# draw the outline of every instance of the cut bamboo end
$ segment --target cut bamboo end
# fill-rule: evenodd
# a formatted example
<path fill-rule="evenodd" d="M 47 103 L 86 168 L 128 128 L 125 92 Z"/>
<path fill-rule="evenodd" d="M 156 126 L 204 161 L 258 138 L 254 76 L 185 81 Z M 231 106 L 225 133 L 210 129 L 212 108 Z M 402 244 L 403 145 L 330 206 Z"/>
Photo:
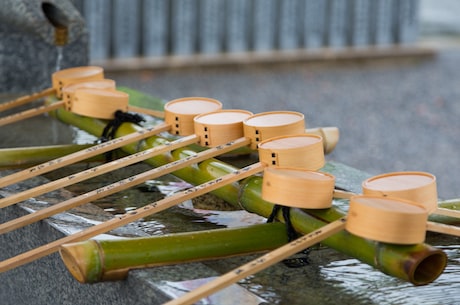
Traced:
<path fill-rule="evenodd" d="M 273 111 L 271 112 L 265 112 L 254 115 L 248 118 L 243 122 L 244 130 L 244 135 L 250 139 L 251 139 L 251 149 L 255 150 L 260 142 L 278 136 L 293 135 L 305 133 L 305 122 L 303 113 L 288 111 Z"/>
<path fill-rule="evenodd" d="M 306 129 L 306 133 L 320 135 L 323 139 L 323 141 L 324 153 L 327 154 L 331 153 L 335 148 L 338 143 L 340 137 L 340 133 L 338 128 L 336 127 L 320 127 L 316 128 Z"/>
<path fill-rule="evenodd" d="M 104 73 L 103 68 L 95 66 L 85 66 L 83 67 L 77 67 L 61 70 L 56 72 L 52 74 L 52 87 L 55 89 L 57 98 L 62 99 L 63 89 L 66 85 L 68 85 L 79 82 L 88 81 L 99 80 L 104 78 Z"/>
<path fill-rule="evenodd" d="M 119 110 L 124 112 L 128 111 L 129 95 L 121 91 L 100 89 L 96 88 L 80 88 L 75 91 L 70 110 L 74 113 L 85 116 L 103 119 L 113 119 L 116 111 Z"/>
<path fill-rule="evenodd" d="M 441 275 L 445 268 L 447 264 L 447 257 L 445 253 L 440 249 L 433 248 L 431 251 L 421 251 L 418 255 L 418 263 L 414 264 L 411 264 L 410 268 L 407 270 L 408 276 L 408 281 L 417 286 L 423 285 L 427 285 L 435 280 Z"/>
<path fill-rule="evenodd" d="M 401 198 L 421 204 L 431 213 L 436 210 L 438 202 L 435 176 L 429 173 L 423 172 L 410 171 L 408 172 L 396 172 L 379 175 L 369 178 L 362 183 L 363 195 L 373 195 L 387 197 L 392 197 Z"/>
<path fill-rule="evenodd" d="M 213 147 L 227 143 L 233 140 L 240 138 L 244 136 L 243 125 L 243 121 L 254 114 L 244 110 L 221 110 L 219 111 L 197 115 L 194 119 L 194 133 L 200 137 L 200 146 Z"/>
<path fill-rule="evenodd" d="M 92 240 L 87 242 L 80 242 L 65 244 L 60 247 L 59 252 L 62 259 L 65 265 L 74 278 L 81 283 L 88 283 L 88 279 L 96 280 L 101 278 L 102 274 L 102 263 L 99 254 L 99 249 L 96 241 Z"/>
<path fill-rule="evenodd" d="M 416 244 L 424 242 L 426 233 L 426 226 L 428 214 L 425 208 L 421 205 L 414 202 L 398 198 L 374 196 L 359 195 L 351 197 L 346 228 L 349 232 L 358 236 L 376 241 L 397 244 Z"/>
<path fill-rule="evenodd" d="M 72 102 L 74 98 L 75 91 L 78 89 L 88 88 L 97 89 L 116 90 L 116 84 L 114 80 L 106 79 L 100 79 L 102 80 L 89 81 L 76 83 L 64 86 L 62 90 L 63 91 L 62 100 L 64 101 L 66 110 L 71 112 L 72 106 Z"/>
<path fill-rule="evenodd" d="M 217 111 L 222 109 L 222 103 L 215 99 L 202 97 L 186 97 L 173 100 L 165 104 L 164 113 L 165 122 L 171 126 L 171 133 L 184 136 L 193 134 L 195 133 L 194 124 L 194 117 L 200 114 Z"/>
<path fill-rule="evenodd" d="M 329 174 L 295 168 L 267 167 L 264 171 L 262 190 L 262 198 L 267 201 L 285 206 L 309 209 L 321 209 L 330 208 L 332 204 L 332 200 L 334 189 L 335 177 Z"/>
<path fill-rule="evenodd" d="M 303 134 L 297 135 L 276 137 L 263 141 L 258 144 L 259 160 L 268 166 L 291 167 L 300 168 L 315 171 L 323 167 L 325 163 L 323 144 L 323 140 L 321 136 L 310 134 Z"/>

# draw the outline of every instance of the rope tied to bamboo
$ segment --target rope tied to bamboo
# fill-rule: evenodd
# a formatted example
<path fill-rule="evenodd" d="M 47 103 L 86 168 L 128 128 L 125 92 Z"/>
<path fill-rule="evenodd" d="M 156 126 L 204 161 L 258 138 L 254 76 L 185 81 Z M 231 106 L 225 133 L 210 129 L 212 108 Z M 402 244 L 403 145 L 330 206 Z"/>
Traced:
<path fill-rule="evenodd" d="M 288 241 L 291 242 L 298 238 L 298 234 L 295 230 L 292 223 L 290 216 L 290 211 L 291 207 L 281 205 L 277 204 L 274 204 L 273 208 L 266 222 L 269 223 L 274 222 L 276 216 L 281 209 L 282 212 L 282 216 L 284 220 L 288 237 Z M 309 263 L 308 255 L 310 251 L 310 248 L 306 248 L 295 255 L 293 257 L 282 260 L 285 265 L 290 268 L 298 268 L 303 267 L 310 264 Z"/>
<path fill-rule="evenodd" d="M 140 123 L 145 121 L 143 117 L 138 114 L 136 114 L 120 111 L 122 110 L 117 110 L 114 114 L 114 119 L 109 121 L 103 130 L 101 137 L 97 141 L 97 143 L 101 143 L 109 141 L 115 138 L 115 135 L 118 129 L 122 124 L 126 122 L 135 124 L 140 126 Z M 112 161 L 112 150 L 105 153 L 106 160 L 107 162 Z"/>

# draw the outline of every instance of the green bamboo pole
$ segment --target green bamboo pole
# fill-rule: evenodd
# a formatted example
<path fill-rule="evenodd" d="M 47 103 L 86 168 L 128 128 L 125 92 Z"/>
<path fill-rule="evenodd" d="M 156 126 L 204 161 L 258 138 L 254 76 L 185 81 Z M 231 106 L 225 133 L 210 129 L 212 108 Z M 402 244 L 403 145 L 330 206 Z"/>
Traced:
<path fill-rule="evenodd" d="M 236 170 L 238 168 L 212 158 L 195 165 L 187 167 L 178 171 L 173 172 L 172 174 L 184 180 L 194 184 L 200 184 Z M 107 122 L 102 120 L 76 115 L 63 109 L 59 109 L 52 113 L 58 119 L 68 124 L 73 125 L 95 136 L 100 137 Z M 160 155 L 144 161 L 154 167 L 158 167 L 176 160 L 181 159 L 194 154 L 199 150 L 204 150 L 196 145 L 178 149 L 169 154 Z M 121 147 L 122 150 L 130 154 L 153 147 L 166 144 L 169 140 L 159 136 L 153 136 L 143 141 L 131 144 Z M 235 192 L 235 185 L 229 185 L 212 192 L 233 205 L 237 202 L 237 196 Z M 129 134 L 138 131 L 141 127 L 131 123 L 123 123 L 118 129 L 115 136 L 119 137 L 124 134 Z"/>
<path fill-rule="evenodd" d="M 58 145 L 48 146 L 30 147 L 8 148 L 0 149 L 0 170 L 22 168 L 40 164 L 87 148 L 91 146 L 91 144 L 72 144 L 68 145 Z M 103 161 L 103 156 L 92 158 L 88 161 Z"/>
<path fill-rule="evenodd" d="M 421 285 L 429 283 L 437 278 L 444 270 L 447 260 L 446 255 L 440 250 L 425 244 L 421 244 L 413 246 L 397 246 L 369 241 L 344 232 L 327 239 L 325 243 L 330 247 L 356 258 L 388 274 L 410 282 L 416 285 Z M 260 181 L 256 180 L 247 180 L 242 188 L 235 184 L 229 185 L 214 191 L 217 196 L 236 206 L 241 205 L 248 210 L 263 216 L 267 216 L 271 210 L 272 205 L 262 200 L 260 194 Z M 232 171 L 234 167 L 214 159 L 209 159 L 195 166 L 188 167 L 173 174 L 192 184 L 200 184 L 213 178 L 217 178 Z M 60 108 L 53 113 L 56 117 L 66 123 L 73 125 L 97 136 L 101 134 L 105 122 L 88 118 L 79 117 Z M 293 225 L 300 233 L 307 233 L 312 231 L 325 223 L 303 211 L 294 209 L 292 216 Z M 184 148 L 175 151 L 171 154 L 160 156 L 146 161 L 153 166 L 158 166 L 195 153 L 191 148 Z M 158 137 L 153 137 L 141 143 L 128 145 L 121 148 L 128 153 L 133 153 L 139 149 L 139 145 L 149 147 L 161 144 L 168 140 Z M 117 137 L 136 131 L 139 127 L 125 122 L 117 132 Z M 328 209 L 330 215 L 344 214 L 335 209 Z"/>
<path fill-rule="evenodd" d="M 412 283 L 416 285 L 422 285 L 427 284 L 435 280 L 443 271 L 447 262 L 447 258 L 443 251 L 426 244 L 408 245 L 396 245 L 380 243 L 355 236 L 346 231 L 342 231 L 324 240 L 322 243 L 343 253 L 360 260 L 389 275 L 394 276 Z M 346 215 L 338 209 L 332 208 L 323 210 L 309 210 L 291 209 L 291 216 L 292 222 L 297 232 L 306 234 Z M 248 211 L 267 217 L 271 212 L 273 205 L 261 199 L 262 178 L 254 176 L 246 179 L 242 184 L 242 190 L 240 200 L 241 205 Z"/>
<path fill-rule="evenodd" d="M 460 225 L 460 220 L 459 218 L 446 216 L 436 214 L 433 214 L 429 215 L 429 220 L 435 222 L 452 225 Z M 460 198 L 456 198 L 458 199 L 452 199 L 441 201 L 438 204 L 438 208 L 441 208 L 453 210 L 460 210 Z"/>
<path fill-rule="evenodd" d="M 127 275 L 129 270 L 133 269 L 180 263 L 213 259 L 272 250 L 288 242 L 285 226 L 280 223 L 268 223 L 239 228 L 225 229 L 218 229 L 203 231 L 171 234 L 160 236 L 112 240 L 91 240 L 63 245 L 60 249 L 60 255 L 71 274 L 81 283 L 92 283 L 113 280 L 123 280 Z"/>

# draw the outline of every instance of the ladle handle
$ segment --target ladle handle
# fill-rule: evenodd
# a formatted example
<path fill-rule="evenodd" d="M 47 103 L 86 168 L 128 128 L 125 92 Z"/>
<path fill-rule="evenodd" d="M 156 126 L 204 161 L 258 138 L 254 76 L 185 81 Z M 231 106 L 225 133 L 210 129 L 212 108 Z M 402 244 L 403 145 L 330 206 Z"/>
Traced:
<path fill-rule="evenodd" d="M 295 240 L 250 262 L 237 268 L 198 288 L 178 298 L 164 304 L 166 305 L 182 305 L 193 304 L 201 299 L 218 291 L 250 275 L 267 268 L 272 265 L 321 241 L 345 228 L 346 219 L 345 217 L 328 224 L 319 229 L 314 231 Z"/>
<path fill-rule="evenodd" d="M 347 191 L 346 191 L 335 189 L 333 193 L 333 198 L 340 199 L 349 199 L 357 194 Z"/>
<path fill-rule="evenodd" d="M 427 224 L 427 231 L 429 231 L 446 234 L 455 236 L 460 237 L 460 227 L 438 223 L 428 221 Z"/>
<path fill-rule="evenodd" d="M 451 217 L 458 218 L 460 218 L 460 211 L 456 210 L 449 209 L 443 208 L 438 208 L 432 213 L 434 214 Z"/>
<path fill-rule="evenodd" d="M 9 124 L 22 120 L 36 116 L 50 111 L 55 110 L 64 106 L 64 102 L 60 101 L 59 102 L 53 103 L 49 105 L 45 105 L 34 108 L 20 112 L 1 118 L 0 119 L 0 126 L 8 125 Z"/>
<path fill-rule="evenodd" d="M 51 171 L 89 158 L 123 146 L 155 135 L 163 131 L 166 131 L 170 129 L 170 125 L 166 124 L 159 124 L 159 125 L 146 129 L 142 129 L 127 135 L 105 142 L 93 146 L 62 157 L 51 160 L 46 162 L 1 178 L 0 179 L 0 187 L 2 187 L 16 183 Z"/>
<path fill-rule="evenodd" d="M 13 108 L 18 106 L 23 105 L 41 98 L 44 97 L 49 96 L 55 93 L 55 89 L 53 88 L 48 88 L 36 93 L 20 97 L 14 100 L 6 102 L 0 104 L 0 112 Z"/>
<path fill-rule="evenodd" d="M 22 192 L 16 193 L 4 198 L 0 199 L 0 209 L 24 200 L 68 186 L 112 171 L 124 167 L 146 160 L 160 154 L 170 152 L 171 150 L 195 143 L 200 139 L 195 135 L 185 137 L 180 138 L 165 145 L 156 146 L 156 147 L 145 150 L 139 152 L 86 170 L 81 172 L 75 173 L 70 175 L 33 188 L 30 188 Z M 1 235 L 2 228 L 7 222 L 0 224 L 0 233 Z"/>
<path fill-rule="evenodd" d="M 149 109 L 135 106 L 129 105 L 128 106 L 128 110 L 131 111 L 148 115 L 159 118 L 164 118 L 164 111 L 156 110 Z"/>

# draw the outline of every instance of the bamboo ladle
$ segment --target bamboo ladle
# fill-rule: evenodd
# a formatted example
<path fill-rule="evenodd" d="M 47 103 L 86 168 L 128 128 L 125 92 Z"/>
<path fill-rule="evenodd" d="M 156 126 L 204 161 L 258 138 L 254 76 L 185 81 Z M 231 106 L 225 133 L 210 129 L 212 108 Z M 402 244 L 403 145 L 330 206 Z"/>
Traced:
<path fill-rule="evenodd" d="M 215 112 L 208 116 L 214 119 L 209 125 L 208 120 L 202 121 L 199 115 L 199 122 L 196 123 L 197 135 L 191 135 L 187 142 L 192 141 L 197 142 L 201 139 L 208 146 L 216 146 L 205 151 L 181 160 L 156 168 L 109 185 L 73 198 L 55 205 L 49 207 L 4 223 L 0 225 L 0 234 L 6 233 L 46 218 L 58 213 L 126 189 L 133 186 L 166 174 L 191 164 L 199 162 L 250 144 L 251 138 L 243 137 L 243 118 L 250 117 L 251 113 L 246 112 L 227 110 L 229 111 Z M 5 205 L 11 204 L 19 198 L 23 198 L 29 196 L 31 191 L 34 196 L 48 190 L 48 184 L 42 187 L 38 187 L 38 191 L 33 189 L 25 194 L 20 194 L 11 200 L 7 198 L 1 203 Z M 88 175 L 93 175 L 96 171 L 90 170 L 85 173 L 76 176 L 77 180 Z M 232 142 L 220 144 L 228 138 L 233 136 L 240 136 Z M 63 179 L 63 183 L 69 183 L 69 180 L 75 180 L 75 174 Z M 322 151 L 322 143 L 319 144 L 320 149 L 315 152 L 321 154 L 324 161 L 324 155 Z M 225 128 L 229 132 L 222 134 L 218 132 Z M 219 124 L 215 124 L 215 117 L 219 117 Z M 168 147 L 164 147 L 161 152 L 168 151 Z M 201 130 L 206 130 L 206 134 L 200 134 Z M 187 132 L 188 130 L 182 128 L 181 132 Z M 122 162 L 132 161 L 125 158 Z M 114 164 L 105 166 L 109 169 Z M 302 161 L 302 165 L 309 160 Z M 211 134 L 217 135 L 210 138 Z M 153 154 L 158 153 L 154 149 Z M 281 133 L 283 129 L 279 129 Z M 56 184 L 60 184 L 59 180 Z"/>
<path fill-rule="evenodd" d="M 132 134 L 105 142 L 72 154 L 43 163 L 35 166 L 15 173 L 0 179 L 0 187 L 4 187 L 51 171 L 106 152 L 157 134 L 164 131 L 169 131 L 178 123 L 167 121 L 152 128 L 142 129 Z M 113 105 L 115 96 L 119 96 L 115 101 L 116 105 L 127 104 L 127 95 L 123 93 L 114 91 L 102 90 L 91 88 L 81 88 L 73 92 L 73 110 L 79 114 L 96 117 L 102 117 L 113 116 L 113 112 L 117 109 Z M 191 120 L 193 125 L 193 117 L 202 112 L 199 111 L 213 111 L 221 108 L 222 104 L 217 100 L 202 98 L 186 98 L 172 101 L 175 105 L 179 104 L 185 108 L 191 108 L 186 115 L 176 114 L 183 121 Z M 92 106 L 92 101 L 100 101 L 103 100 L 106 107 L 101 107 L 100 102 Z M 187 129 L 184 129 L 181 135 L 187 135 L 194 134 Z M 168 105 L 165 105 L 165 109 L 169 114 Z M 197 105 L 198 103 L 199 107 L 192 107 Z M 71 99 L 71 97 L 66 98 Z"/>
<path fill-rule="evenodd" d="M 334 189 L 335 179 L 333 175 L 292 167 L 267 167 L 264 171 L 262 190 L 262 199 L 283 206 L 312 209 L 320 209 L 332 207 L 332 198 Z M 344 217 L 293 241 L 250 262 L 239 267 L 196 289 L 178 298 L 166 303 L 168 305 L 178 305 L 193 304 L 201 299 L 222 289 L 248 276 L 258 272 L 290 256 L 303 250 L 344 229 L 346 221 Z"/>
<path fill-rule="evenodd" d="M 345 229 L 353 234 L 380 242 L 399 244 L 416 244 L 424 241 L 426 229 L 442 233 L 451 234 L 458 236 L 459 232 L 458 228 L 453 229 L 443 225 L 426 223 L 428 213 L 424 207 L 409 201 L 372 196 L 352 196 L 350 200 L 350 208 L 347 216 L 332 222 L 277 249 L 247 263 L 175 299 L 164 304 L 167 305 L 185 305 L 192 304 L 236 282 L 271 266 L 290 256 L 303 250 Z M 273 199 L 277 203 L 285 197 L 272 196 L 276 193 L 266 192 L 273 186 L 273 177 L 263 182 L 262 195 L 267 200 Z M 298 185 L 290 188 L 287 183 L 275 188 L 287 188 L 286 194 L 293 192 L 299 194 Z M 275 173 L 281 169 L 280 176 L 285 176 L 287 171 L 292 171 L 294 176 L 299 177 L 298 170 L 290 169 L 291 170 L 273 168 Z M 290 207 L 292 203 L 289 199 L 300 201 L 293 196 L 280 204 L 288 202 Z M 309 204 L 302 203 L 303 208 Z"/>
<path fill-rule="evenodd" d="M 59 100 L 62 98 L 62 90 L 64 86 L 79 82 L 97 80 L 104 78 L 104 73 L 102 67 L 90 66 L 83 67 L 75 67 L 58 71 L 52 74 L 52 87 L 30 95 L 23 96 L 11 101 L 0 104 L 0 112 L 22 105 L 23 105 L 38 99 L 55 94 Z"/>
<path fill-rule="evenodd" d="M 120 110 L 125 112 L 130 111 L 162 118 L 164 117 L 164 112 L 140 107 L 133 106 L 129 104 L 129 94 L 122 91 L 116 90 L 115 82 L 111 80 L 103 80 L 112 82 L 111 84 L 105 87 L 101 85 L 94 84 L 78 83 L 67 86 L 64 89 L 64 99 L 66 110 L 81 115 L 104 119 L 113 119 L 115 111 Z"/>
<path fill-rule="evenodd" d="M 362 183 L 363 195 L 374 195 L 386 197 L 395 197 L 410 200 L 422 204 L 427 210 L 429 214 L 436 214 L 456 218 L 460 218 L 460 211 L 443 208 L 438 207 L 436 180 L 435 176 L 429 173 L 416 171 L 405 171 L 401 172 L 392 172 L 374 176 L 367 179 Z M 336 198 L 348 199 L 357 194 L 344 191 L 336 191 Z"/>
<path fill-rule="evenodd" d="M 348 220 L 347 230 L 356 235 L 382 242 L 397 244 L 414 244 L 424 242 L 426 231 L 430 231 L 460 237 L 460 228 L 455 226 L 447 225 L 428 221 L 429 212 L 423 204 L 398 197 L 383 197 L 379 195 L 357 195 L 350 198 L 350 205 L 348 213 Z"/>
<path fill-rule="evenodd" d="M 164 116 L 163 112 L 153 110 L 129 105 L 129 95 L 124 92 L 116 90 L 115 83 L 113 80 L 105 79 L 74 83 L 66 86 L 62 89 L 62 100 L 13 114 L 0 119 L 0 126 L 2 126 L 26 119 L 64 107 L 68 111 L 78 114 L 103 119 L 113 119 L 115 111 L 120 110 L 125 112 L 131 111 L 159 117 Z"/>
<path fill-rule="evenodd" d="M 0 273 L 27 263 L 57 251 L 62 244 L 77 241 L 103 233 L 138 219 L 160 211 L 183 201 L 197 196 L 213 190 L 226 184 L 239 180 L 263 170 L 267 166 L 263 163 L 259 162 L 235 172 L 203 184 L 146 206 L 109 221 L 93 227 L 82 232 L 78 233 L 29 251 L 12 258 L 6 260 L 0 263 Z M 224 153 L 243 145 L 249 145 L 251 141 L 250 138 L 243 137 L 231 142 L 205 151 L 152 170 L 147 174 L 151 174 L 153 170 L 160 174 L 164 174 L 166 170 L 172 171 L 176 170 L 186 164 L 198 162 L 199 158 L 210 158 L 212 150 L 215 153 Z M 122 180 L 119 183 L 110 185 L 104 188 L 94 191 L 94 197 L 99 192 L 113 192 L 117 185 L 122 187 L 131 185 L 137 182 L 139 175 Z M 65 208 L 60 205 L 59 209 L 67 210 L 69 203 L 68 201 Z M 16 218 L 15 226 L 24 224 L 19 223 Z M 34 213 L 36 215 L 44 210 L 42 210 Z M 300 126 L 302 131 L 305 126 Z M 287 129 L 280 128 L 283 132 Z"/>
<path fill-rule="evenodd" d="M 457 218 L 460 218 L 460 211 L 457 211 L 438 207 L 437 189 L 436 182 L 436 177 L 430 173 L 414 171 L 406 171 L 402 172 L 395 172 L 378 175 L 365 180 L 362 184 L 363 194 L 368 195 L 388 196 L 401 198 L 413 201 L 422 204 L 427 210 L 429 214 L 435 214 Z"/>
<path fill-rule="evenodd" d="M 48 112 L 64 107 L 67 111 L 72 111 L 72 105 L 75 98 L 75 92 L 77 89 L 81 89 L 85 88 L 90 89 L 102 89 L 115 90 L 115 83 L 113 80 L 105 79 L 97 79 L 99 80 L 88 81 L 73 83 L 63 87 L 62 92 L 62 100 L 49 104 L 30 109 L 7 116 L 0 119 L 0 126 L 2 126 L 26 119 Z M 98 98 L 104 97 L 100 94 L 95 96 Z M 109 108 L 111 112 L 113 108 Z M 115 107 L 119 105 L 119 103 Z"/>

